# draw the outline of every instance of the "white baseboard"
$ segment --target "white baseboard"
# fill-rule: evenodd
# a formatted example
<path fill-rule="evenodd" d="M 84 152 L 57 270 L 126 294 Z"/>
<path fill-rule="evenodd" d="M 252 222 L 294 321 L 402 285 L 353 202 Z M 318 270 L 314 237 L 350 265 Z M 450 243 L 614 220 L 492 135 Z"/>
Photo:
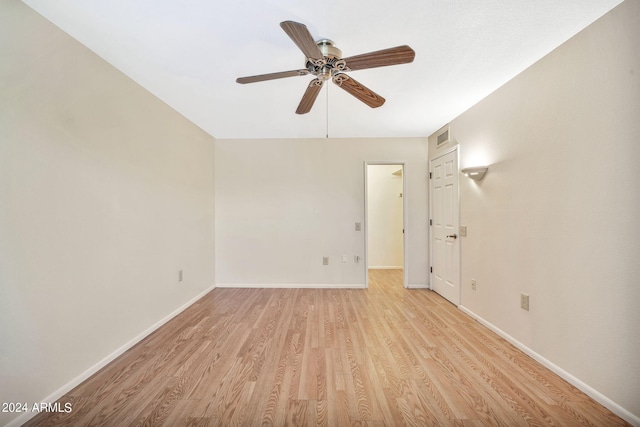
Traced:
<path fill-rule="evenodd" d="M 134 338 L 73 379 L 45 398 L 40 402 L 49 402 L 53 403 L 90 377 L 111 362 L 169 321 L 182 312 L 216 287 L 217 286 L 213 285 L 202 292 L 151 326 Z M 5 427 L 16 427 L 20 426 L 38 414 L 38 412 L 27 412 L 10 421 Z"/>
<path fill-rule="evenodd" d="M 366 288 L 364 284 L 249 284 L 227 283 L 219 283 L 215 285 L 218 288 L 264 288 L 268 289 L 289 288 L 316 289 L 364 289 Z M 406 289 L 429 289 L 428 284 L 408 284 Z"/>
<path fill-rule="evenodd" d="M 520 342 L 488 321 L 461 305 L 458 308 L 509 342 L 529 356 L 565 380 L 626 421 L 636 427 L 640 427 L 640 417 L 627 410 L 598 391 L 542 356 Z"/>
<path fill-rule="evenodd" d="M 373 269 L 371 270 L 380 269 L 387 269 L 400 270 L 404 269 L 404 266 L 368 266 L 368 269 Z"/>
<path fill-rule="evenodd" d="M 289 288 L 293 288 L 314 289 L 318 288 L 327 289 L 364 289 L 366 285 L 362 284 L 292 284 L 254 284 L 232 283 L 217 283 L 215 288 L 266 288 L 270 289 Z"/>

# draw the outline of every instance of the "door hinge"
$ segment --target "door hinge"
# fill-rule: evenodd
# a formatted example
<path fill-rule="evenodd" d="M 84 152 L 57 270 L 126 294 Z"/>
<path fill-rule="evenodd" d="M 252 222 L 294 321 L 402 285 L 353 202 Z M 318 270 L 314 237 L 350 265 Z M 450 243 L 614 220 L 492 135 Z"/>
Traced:
<path fill-rule="evenodd" d="M 432 174 L 433 173 L 429 172 L 429 179 L 432 179 Z"/>
<path fill-rule="evenodd" d="M 433 267 L 430 267 L 430 273 L 433 273 Z"/>
<path fill-rule="evenodd" d="M 403 229 L 402 231 L 404 235 L 405 231 L 405 230 Z"/>
<path fill-rule="evenodd" d="M 432 226 L 432 219 L 429 220 L 429 225 Z"/>

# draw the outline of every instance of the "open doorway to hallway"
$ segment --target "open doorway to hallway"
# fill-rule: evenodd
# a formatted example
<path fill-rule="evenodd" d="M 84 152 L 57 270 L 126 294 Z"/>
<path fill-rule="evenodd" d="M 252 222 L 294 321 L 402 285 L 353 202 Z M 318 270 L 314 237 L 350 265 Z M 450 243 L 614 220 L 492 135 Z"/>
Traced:
<path fill-rule="evenodd" d="M 404 238 L 405 234 L 404 215 L 405 204 L 404 197 L 404 164 L 366 164 L 367 184 L 366 194 L 367 228 L 367 268 L 368 278 L 372 277 L 369 273 L 375 270 L 395 270 L 395 276 L 401 276 L 400 286 L 407 286 L 404 277 L 405 263 Z M 398 281 L 390 281 L 387 283 L 395 283 Z"/>

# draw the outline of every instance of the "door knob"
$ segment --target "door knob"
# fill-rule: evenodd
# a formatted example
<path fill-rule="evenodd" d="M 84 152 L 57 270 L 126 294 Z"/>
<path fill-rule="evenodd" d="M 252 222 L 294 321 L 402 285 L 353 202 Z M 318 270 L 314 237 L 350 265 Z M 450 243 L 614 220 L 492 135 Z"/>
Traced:
<path fill-rule="evenodd" d="M 451 234 L 453 235 L 448 235 L 445 237 L 450 238 L 457 239 L 457 235 L 455 234 Z"/>

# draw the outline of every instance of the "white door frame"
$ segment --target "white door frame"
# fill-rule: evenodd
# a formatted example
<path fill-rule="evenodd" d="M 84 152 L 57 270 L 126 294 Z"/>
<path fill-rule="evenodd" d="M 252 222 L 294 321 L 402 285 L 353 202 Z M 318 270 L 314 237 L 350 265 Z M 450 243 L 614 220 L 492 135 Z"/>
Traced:
<path fill-rule="evenodd" d="M 403 266 L 403 287 L 408 288 L 408 251 L 407 236 L 409 232 L 408 213 L 407 178 L 406 180 L 407 166 L 405 161 L 364 161 L 364 180 L 365 184 L 364 189 L 364 210 L 365 214 L 364 221 L 364 262 L 365 284 L 365 288 L 369 288 L 368 271 L 368 231 L 369 233 L 368 224 L 368 165 L 394 165 L 401 166 L 403 172 L 402 176 L 403 182 Z"/>
<path fill-rule="evenodd" d="M 458 246 L 457 250 L 458 264 L 457 274 L 458 288 L 457 301 L 453 303 L 458 307 L 461 303 L 461 293 L 462 285 L 460 281 L 461 279 L 461 267 L 462 263 L 461 256 L 461 245 L 459 229 L 460 223 L 460 186 L 459 182 L 460 170 L 460 153 L 458 150 L 458 145 L 440 153 L 436 156 L 429 159 L 429 174 L 430 178 L 429 183 L 429 221 L 433 220 L 433 200 L 431 190 L 432 162 L 440 158 L 453 152 L 456 152 L 457 172 L 455 178 L 457 181 L 457 194 L 454 195 L 457 205 L 457 217 L 458 229 L 456 233 L 458 236 Z M 431 223 L 429 225 L 429 262 L 430 266 L 429 277 L 429 289 L 433 290 L 433 273 L 432 269 L 434 261 L 434 244 L 433 240 L 434 236 Z"/>

